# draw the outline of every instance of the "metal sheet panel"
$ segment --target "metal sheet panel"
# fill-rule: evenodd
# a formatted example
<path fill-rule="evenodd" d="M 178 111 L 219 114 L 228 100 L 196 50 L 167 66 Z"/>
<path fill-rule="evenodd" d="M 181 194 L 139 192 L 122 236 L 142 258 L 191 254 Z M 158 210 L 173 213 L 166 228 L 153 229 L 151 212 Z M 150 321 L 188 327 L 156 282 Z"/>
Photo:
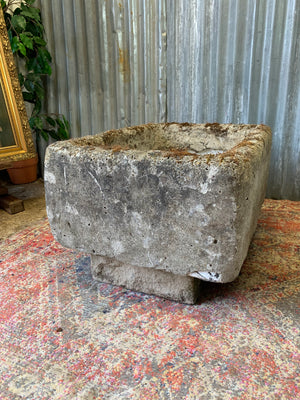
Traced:
<path fill-rule="evenodd" d="M 270 125 L 273 131 L 273 147 L 268 192 L 268 197 L 300 199 L 300 135 L 298 130 L 300 119 L 300 0 L 95 0 L 39 0 L 50 49 L 53 56 L 53 75 L 48 82 L 48 94 L 45 108 L 47 112 L 60 112 L 66 114 L 72 124 L 72 136 L 76 137 L 118 127 L 156 121 L 169 121 L 263 123 Z"/>
<path fill-rule="evenodd" d="M 60 112 L 66 114 L 71 123 L 73 137 L 96 133 L 108 129 L 154 121 L 164 121 L 166 117 L 166 26 L 165 3 L 160 1 L 132 0 L 107 1 L 103 0 L 53 0 L 39 2 L 47 36 L 49 48 L 53 57 L 54 68 L 52 77 L 48 81 L 48 92 L 46 108 L 47 112 Z"/>
<path fill-rule="evenodd" d="M 300 105 L 300 0 L 294 0 L 205 0 L 177 1 L 167 1 L 167 96 L 168 120 L 203 122 L 264 123 L 271 126 L 273 133 L 273 143 L 268 192 L 268 197 L 281 198 L 300 199 L 300 135 L 299 131 Z"/>

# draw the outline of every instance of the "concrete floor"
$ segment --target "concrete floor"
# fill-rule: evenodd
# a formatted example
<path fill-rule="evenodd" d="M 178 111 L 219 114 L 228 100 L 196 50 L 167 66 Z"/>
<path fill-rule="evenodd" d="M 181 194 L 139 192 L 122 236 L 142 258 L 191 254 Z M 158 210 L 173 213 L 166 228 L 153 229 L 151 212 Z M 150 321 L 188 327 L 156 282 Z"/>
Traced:
<path fill-rule="evenodd" d="M 19 231 L 33 224 L 46 216 L 44 189 L 43 180 L 40 178 L 35 182 L 27 184 L 13 185 L 10 181 L 6 171 L 0 171 L 0 185 L 7 187 L 9 194 L 23 200 L 25 211 L 12 215 L 0 208 L 0 242 L 2 241 L 14 233 Z"/>

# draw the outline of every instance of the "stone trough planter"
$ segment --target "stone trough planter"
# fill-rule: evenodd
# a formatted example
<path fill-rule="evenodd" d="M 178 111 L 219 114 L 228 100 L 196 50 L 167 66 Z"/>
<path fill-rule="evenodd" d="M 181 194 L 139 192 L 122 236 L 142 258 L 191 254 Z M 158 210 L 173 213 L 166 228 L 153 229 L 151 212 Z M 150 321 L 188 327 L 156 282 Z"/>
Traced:
<path fill-rule="evenodd" d="M 45 160 L 45 185 L 48 216 L 54 237 L 64 246 L 80 250 L 91 254 L 93 276 L 101 281 L 123 286 L 129 289 L 154 294 L 186 303 L 194 303 L 197 297 L 199 281 L 230 282 L 237 277 L 245 259 L 265 194 L 271 146 L 271 130 L 265 125 L 255 125 L 166 123 L 144 125 L 105 132 L 100 134 L 56 143 L 48 147 Z"/>

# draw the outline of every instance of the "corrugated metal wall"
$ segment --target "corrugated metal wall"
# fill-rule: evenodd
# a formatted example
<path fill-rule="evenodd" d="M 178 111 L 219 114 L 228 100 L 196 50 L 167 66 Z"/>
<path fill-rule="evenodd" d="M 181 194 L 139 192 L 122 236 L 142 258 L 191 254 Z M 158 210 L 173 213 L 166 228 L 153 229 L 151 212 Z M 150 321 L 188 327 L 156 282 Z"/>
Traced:
<path fill-rule="evenodd" d="M 204 0 L 178 1 L 167 1 L 167 54 L 168 120 L 204 122 L 264 123 L 271 126 L 273 133 L 273 147 L 268 192 L 270 197 L 300 199 L 300 18 L 300 0 Z"/>
<path fill-rule="evenodd" d="M 273 146 L 268 193 L 268 197 L 300 199 L 300 85 L 300 0 L 115 0 L 39 0 L 50 49 L 54 59 L 54 73 L 48 85 L 47 111 L 62 112 L 69 117 L 72 127 L 72 136 L 76 137 L 112 128 L 154 121 L 167 121 L 262 123 L 270 125 L 273 131 Z"/>
<path fill-rule="evenodd" d="M 77 137 L 113 128 L 153 121 L 164 121 L 166 117 L 166 26 L 165 3 L 158 0 L 149 1 L 133 0 L 106 1 L 102 0 L 48 0 L 39 2 L 41 9 L 49 46 L 54 60 L 55 70 L 47 87 L 49 88 L 47 110 L 64 112 L 70 119 L 73 137 Z"/>

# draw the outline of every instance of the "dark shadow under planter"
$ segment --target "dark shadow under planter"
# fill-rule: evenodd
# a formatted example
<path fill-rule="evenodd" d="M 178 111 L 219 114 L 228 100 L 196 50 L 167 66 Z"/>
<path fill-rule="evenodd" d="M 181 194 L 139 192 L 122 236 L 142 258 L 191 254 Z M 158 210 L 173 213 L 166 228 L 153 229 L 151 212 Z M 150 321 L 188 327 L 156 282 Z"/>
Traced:
<path fill-rule="evenodd" d="M 17 161 L 14 162 L 12 168 L 8 168 L 7 170 L 10 179 L 13 184 L 23 184 L 32 182 L 36 180 L 37 178 L 37 174 L 38 156 L 35 157 L 30 159 Z"/>

